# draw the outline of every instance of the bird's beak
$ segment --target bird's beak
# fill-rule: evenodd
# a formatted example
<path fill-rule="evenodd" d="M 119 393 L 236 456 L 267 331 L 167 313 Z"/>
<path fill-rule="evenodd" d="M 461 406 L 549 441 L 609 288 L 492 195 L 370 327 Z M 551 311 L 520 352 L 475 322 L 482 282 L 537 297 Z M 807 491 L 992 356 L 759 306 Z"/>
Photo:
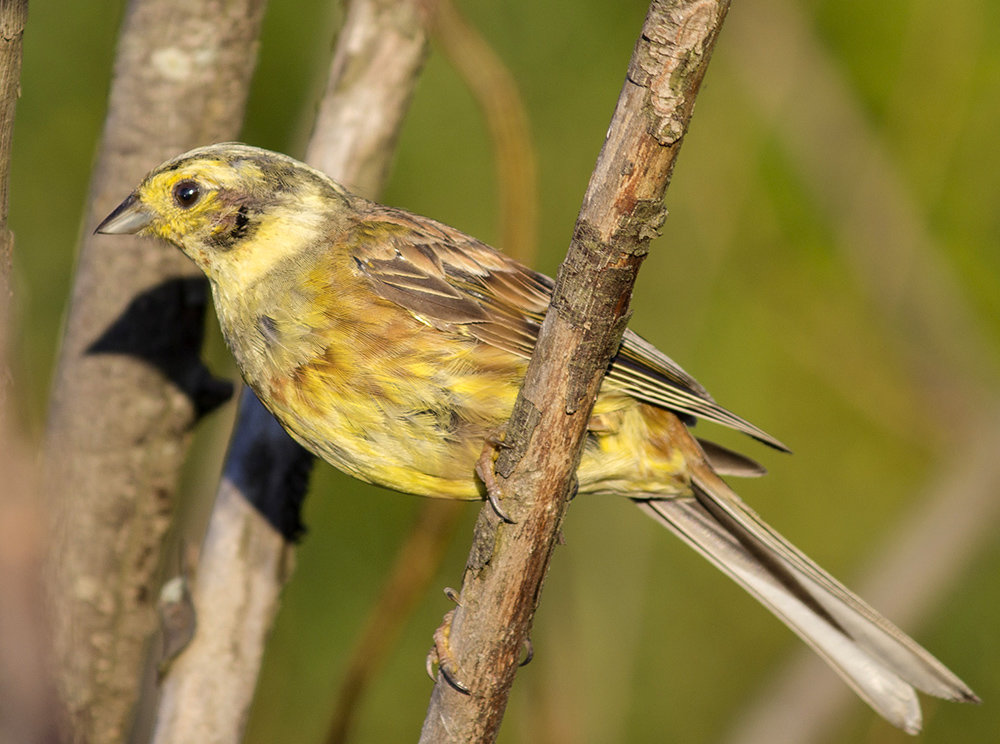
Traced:
<path fill-rule="evenodd" d="M 133 193 L 128 197 L 116 208 L 97 226 L 95 233 L 110 234 L 134 234 L 146 227 L 152 222 L 153 216 L 140 201 L 137 195 Z"/>

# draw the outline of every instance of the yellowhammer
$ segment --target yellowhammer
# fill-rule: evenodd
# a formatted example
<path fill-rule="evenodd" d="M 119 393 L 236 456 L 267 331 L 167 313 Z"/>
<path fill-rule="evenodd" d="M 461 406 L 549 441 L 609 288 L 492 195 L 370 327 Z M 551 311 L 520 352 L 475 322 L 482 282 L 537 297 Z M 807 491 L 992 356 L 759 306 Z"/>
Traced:
<path fill-rule="evenodd" d="M 247 383 L 292 436 L 310 451 L 357 478 L 400 491 L 443 498 L 479 499 L 485 491 L 475 466 L 488 438 L 504 424 L 511 410 L 552 291 L 552 281 L 449 226 L 355 196 L 323 174 L 285 156 L 231 142 L 197 149 L 159 166 L 97 227 L 98 232 L 154 235 L 176 244 L 209 278 L 222 331 Z M 628 331 L 608 372 L 594 410 L 578 474 L 580 492 L 626 495 L 738 582 L 812 646 L 880 714 L 911 733 L 920 729 L 920 708 L 913 687 L 952 700 L 975 701 L 975 694 L 940 662 L 802 554 L 752 512 L 717 474 L 759 474 L 753 461 L 693 437 L 687 429 L 697 417 L 729 426 L 782 450 L 781 442 L 721 407 L 684 370 L 640 337 Z"/>

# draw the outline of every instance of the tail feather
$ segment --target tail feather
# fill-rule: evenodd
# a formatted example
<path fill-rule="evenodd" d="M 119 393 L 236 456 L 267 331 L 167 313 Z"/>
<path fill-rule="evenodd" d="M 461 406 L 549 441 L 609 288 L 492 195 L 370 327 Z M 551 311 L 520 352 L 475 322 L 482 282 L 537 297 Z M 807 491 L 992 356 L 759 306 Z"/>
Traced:
<path fill-rule="evenodd" d="M 693 496 L 673 499 L 636 499 L 637 504 L 721 569 L 766 606 L 824 658 L 867 703 L 890 722 L 908 732 L 917 734 L 921 725 L 921 713 L 914 687 L 935 696 L 958 701 L 979 702 L 972 690 L 938 660 L 808 558 L 764 522 L 716 475 L 704 466 L 692 479 Z"/>

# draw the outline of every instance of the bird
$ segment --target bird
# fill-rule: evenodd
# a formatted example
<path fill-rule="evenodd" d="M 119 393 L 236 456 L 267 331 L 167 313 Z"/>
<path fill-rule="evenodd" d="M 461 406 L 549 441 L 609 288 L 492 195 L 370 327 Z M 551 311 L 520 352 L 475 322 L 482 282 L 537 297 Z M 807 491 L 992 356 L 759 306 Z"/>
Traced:
<path fill-rule="evenodd" d="M 223 336 L 246 383 L 293 438 L 313 454 L 362 481 L 420 496 L 472 500 L 489 496 L 477 464 L 511 412 L 554 289 L 552 280 L 451 226 L 357 196 L 326 175 L 287 156 L 236 142 L 196 148 L 156 167 L 97 227 L 96 233 L 148 235 L 168 241 L 185 253 L 207 275 Z M 978 702 L 976 694 L 947 667 L 772 529 L 731 489 L 723 476 L 759 476 L 764 470 L 750 458 L 695 436 L 691 429 L 699 419 L 735 429 L 778 450 L 788 450 L 781 441 L 719 405 L 701 384 L 645 339 L 627 329 L 608 368 L 590 418 L 577 475 L 578 493 L 623 495 L 693 548 L 758 600 L 806 642 L 882 717 L 911 734 L 921 730 L 921 712 L 916 690 L 953 701 Z"/>

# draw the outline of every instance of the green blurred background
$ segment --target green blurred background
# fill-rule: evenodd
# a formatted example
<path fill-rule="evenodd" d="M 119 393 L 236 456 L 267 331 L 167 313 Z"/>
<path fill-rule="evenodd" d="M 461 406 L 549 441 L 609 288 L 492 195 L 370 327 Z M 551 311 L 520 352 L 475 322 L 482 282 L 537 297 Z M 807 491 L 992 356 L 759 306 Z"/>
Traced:
<path fill-rule="evenodd" d="M 706 80 L 667 200 L 670 218 L 643 269 L 635 295 L 633 326 L 692 372 L 725 404 L 790 444 L 792 458 L 714 430 L 710 434 L 761 459 L 772 472 L 765 479 L 735 484 L 753 507 L 829 570 L 854 586 L 911 513 L 938 496 L 972 454 L 998 441 L 1000 316 L 1000 5 L 988 0 L 861 2 L 751 0 L 734 3 Z M 573 502 L 535 623 L 535 661 L 518 675 L 501 742 L 716 742 L 726 738 L 801 645 L 784 627 L 698 557 L 622 501 L 590 498 Z M 31 6 L 16 127 L 11 204 L 20 328 L 16 372 L 26 427 L 39 437 L 91 164 L 102 121 L 122 3 L 51 0 Z M 321 742 L 347 654 L 418 506 L 419 500 L 361 486 L 320 465 L 306 510 L 309 530 L 275 630 L 249 729 L 249 742 Z M 537 153 L 541 215 L 538 269 L 554 273 L 565 248 L 646 7 L 643 2 L 461 0 L 459 7 L 489 40 L 516 77 L 528 109 Z M 489 242 L 498 240 L 497 183 L 483 117 L 457 75 L 435 50 L 416 93 L 384 200 L 453 224 Z M 964 678 L 986 702 L 979 708 L 924 699 L 926 742 L 995 742 L 1000 732 L 1000 548 L 996 487 L 974 507 L 983 532 L 929 612 L 906 628 Z M 243 140 L 301 156 L 341 10 L 330 2 L 271 3 Z M 449 604 L 438 588 L 459 583 L 477 506 L 470 505 L 441 570 L 362 706 L 354 742 L 415 741 L 430 690 L 422 665 L 432 632 Z M 185 490 L 196 515 L 213 492 L 231 407 L 203 424 Z M 900 742 L 908 739 L 854 701 L 823 740 L 831 742 Z M 235 375 L 211 318 L 209 361 L 220 374 Z M 925 581 L 919 568 L 898 584 L 900 592 Z"/>

